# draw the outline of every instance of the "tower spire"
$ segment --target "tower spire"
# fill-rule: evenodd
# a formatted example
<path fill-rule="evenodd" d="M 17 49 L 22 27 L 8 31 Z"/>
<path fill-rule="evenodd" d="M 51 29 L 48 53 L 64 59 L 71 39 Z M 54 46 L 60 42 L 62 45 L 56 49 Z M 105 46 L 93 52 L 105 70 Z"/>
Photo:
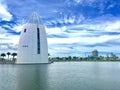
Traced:
<path fill-rule="evenodd" d="M 27 18 L 26 23 L 31 23 L 38 24 L 42 24 L 40 17 L 37 12 L 34 12 Z"/>

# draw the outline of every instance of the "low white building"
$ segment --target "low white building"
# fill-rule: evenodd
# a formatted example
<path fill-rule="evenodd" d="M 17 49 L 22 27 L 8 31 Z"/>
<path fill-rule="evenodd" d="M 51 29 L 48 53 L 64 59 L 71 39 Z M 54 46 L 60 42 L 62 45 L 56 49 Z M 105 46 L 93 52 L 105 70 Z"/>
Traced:
<path fill-rule="evenodd" d="M 28 64 L 43 63 L 48 63 L 48 52 L 47 39 L 45 30 L 44 26 L 41 21 L 39 15 L 35 12 L 31 14 L 26 21 L 26 22 L 23 27 L 23 31 L 22 29 L 19 41 L 18 51 L 17 62 L 15 63 L 22 64 Z"/>

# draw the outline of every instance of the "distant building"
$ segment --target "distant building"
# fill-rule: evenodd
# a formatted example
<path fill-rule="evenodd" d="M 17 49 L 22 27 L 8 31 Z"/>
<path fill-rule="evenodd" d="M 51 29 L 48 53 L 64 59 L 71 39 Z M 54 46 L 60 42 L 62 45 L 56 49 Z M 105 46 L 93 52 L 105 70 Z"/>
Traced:
<path fill-rule="evenodd" d="M 97 57 L 98 57 L 98 52 L 99 51 L 95 50 L 93 51 L 92 52 L 92 56 Z"/>
<path fill-rule="evenodd" d="M 111 58 L 114 57 L 116 56 L 112 53 L 110 53 L 110 56 Z"/>
<path fill-rule="evenodd" d="M 108 53 L 107 52 L 105 59 L 105 60 L 109 60 L 110 58 Z"/>
<path fill-rule="evenodd" d="M 110 60 L 115 60 L 119 58 L 115 55 L 116 54 L 111 53 L 110 54 Z"/>
<path fill-rule="evenodd" d="M 106 58 L 110 57 L 109 56 L 108 52 L 106 55 Z"/>

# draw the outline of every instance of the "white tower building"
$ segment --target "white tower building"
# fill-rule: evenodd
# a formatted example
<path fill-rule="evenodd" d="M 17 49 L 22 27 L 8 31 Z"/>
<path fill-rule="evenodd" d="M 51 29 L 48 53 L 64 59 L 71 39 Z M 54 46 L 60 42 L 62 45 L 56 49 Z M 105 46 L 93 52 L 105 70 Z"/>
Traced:
<path fill-rule="evenodd" d="M 41 21 L 39 15 L 35 12 L 31 14 L 26 21 L 26 22 L 23 27 L 23 29 L 21 33 L 19 42 L 18 51 L 18 55 L 17 62 L 15 63 L 22 64 L 28 64 L 43 63 L 48 63 L 48 50 L 47 41 L 46 34 L 44 26 Z"/>

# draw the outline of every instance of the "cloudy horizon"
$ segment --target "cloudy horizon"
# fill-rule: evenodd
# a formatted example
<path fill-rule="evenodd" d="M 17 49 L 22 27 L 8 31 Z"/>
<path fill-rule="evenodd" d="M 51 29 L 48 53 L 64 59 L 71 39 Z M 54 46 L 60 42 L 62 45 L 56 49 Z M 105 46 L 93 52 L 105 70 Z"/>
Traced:
<path fill-rule="evenodd" d="M 21 30 L 26 18 L 33 12 L 38 12 L 45 27 L 47 35 L 48 43 L 48 50 L 50 54 L 52 57 L 57 56 L 81 56 L 90 55 L 93 50 L 97 49 L 100 53 L 99 55 L 105 55 L 112 52 L 118 56 L 120 56 L 120 5 L 120 1 L 118 0 L 53 0 L 51 1 L 47 0 L 41 1 L 43 0 L 17 0 L 13 1 L 5 0 L 0 0 L 0 49 L 0 53 L 9 51 L 11 52 L 15 52 L 17 51 L 18 43 L 20 35 Z"/>

